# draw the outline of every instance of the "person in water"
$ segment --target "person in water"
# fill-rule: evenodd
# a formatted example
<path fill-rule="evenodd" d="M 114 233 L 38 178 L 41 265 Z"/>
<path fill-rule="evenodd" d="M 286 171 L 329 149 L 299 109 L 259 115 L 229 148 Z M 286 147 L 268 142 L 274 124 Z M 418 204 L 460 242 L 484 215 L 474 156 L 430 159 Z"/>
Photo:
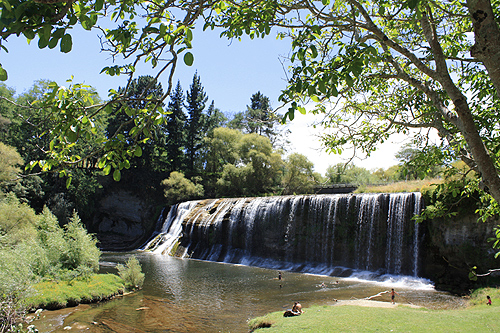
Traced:
<path fill-rule="evenodd" d="M 278 275 L 278 280 L 282 280 L 282 274 L 279 270 Z"/>
<path fill-rule="evenodd" d="M 492 305 L 492 302 L 490 296 L 488 296 L 490 295 L 486 296 L 487 300 L 487 304 L 486 302 L 487 305 Z"/>
<path fill-rule="evenodd" d="M 391 298 L 392 304 L 395 304 L 395 294 L 396 294 L 400 295 L 393 289 L 391 291 Z"/>

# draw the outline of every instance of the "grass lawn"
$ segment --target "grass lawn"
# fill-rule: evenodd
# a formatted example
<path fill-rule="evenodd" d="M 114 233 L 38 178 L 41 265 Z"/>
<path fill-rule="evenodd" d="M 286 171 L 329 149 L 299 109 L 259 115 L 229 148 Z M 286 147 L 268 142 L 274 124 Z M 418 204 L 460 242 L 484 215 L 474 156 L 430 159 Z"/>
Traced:
<path fill-rule="evenodd" d="M 401 305 L 393 308 L 381 307 L 368 307 L 353 305 L 315 306 L 305 309 L 305 313 L 299 316 L 284 318 L 282 312 L 271 313 L 265 316 L 253 319 L 249 323 L 250 328 L 271 324 L 271 328 L 259 328 L 256 332 L 268 333 L 279 332 L 313 332 L 317 333 L 338 331 L 343 332 L 500 332 L 500 298 L 498 289 L 485 289 L 474 295 L 470 306 L 466 308 L 450 310 L 431 310 L 423 308 L 413 308 Z M 486 294 L 492 296 L 493 306 L 486 305 Z"/>
<path fill-rule="evenodd" d="M 443 183 L 443 179 L 425 179 L 423 180 L 419 180 L 403 181 L 395 182 L 390 184 L 376 185 L 362 185 L 353 193 L 388 193 L 411 192 L 420 192 L 425 189 L 429 189 L 433 187 L 437 184 Z"/>
<path fill-rule="evenodd" d="M 70 281 L 46 281 L 38 283 L 34 286 L 35 292 L 26 302 L 32 308 L 38 308 L 55 309 L 75 305 L 82 303 L 94 302 L 106 299 L 123 292 L 124 288 L 122 279 L 118 276 L 113 274 L 96 274 L 87 279 L 78 279 Z"/>

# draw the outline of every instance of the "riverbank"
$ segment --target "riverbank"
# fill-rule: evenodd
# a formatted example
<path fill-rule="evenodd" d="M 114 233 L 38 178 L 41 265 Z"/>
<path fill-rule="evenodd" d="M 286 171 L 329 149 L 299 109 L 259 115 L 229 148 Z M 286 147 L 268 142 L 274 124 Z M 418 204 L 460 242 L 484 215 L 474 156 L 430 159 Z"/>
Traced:
<path fill-rule="evenodd" d="M 33 309 L 47 309 L 51 310 L 78 305 L 84 303 L 93 303 L 110 299 L 116 296 L 124 293 L 125 289 L 123 281 L 120 277 L 114 274 L 95 274 L 86 279 L 77 279 L 69 281 L 44 281 L 32 286 L 35 291 L 33 295 L 27 299 L 26 303 Z"/>
<path fill-rule="evenodd" d="M 340 300 L 330 305 L 309 307 L 304 309 L 304 314 L 294 317 L 283 317 L 283 311 L 275 312 L 253 319 L 249 323 L 249 327 L 256 332 L 270 333 L 281 332 L 313 332 L 317 333 L 337 331 L 350 332 L 400 331 L 409 332 L 484 332 L 500 331 L 500 322 L 498 322 L 498 312 L 500 308 L 500 290 L 495 288 L 486 288 L 472 293 L 469 306 L 460 309 L 440 310 L 434 310 L 407 304 L 392 304 L 388 302 L 384 302 L 369 300 Z M 486 295 L 490 295 L 492 299 L 492 306 L 486 305 Z"/>

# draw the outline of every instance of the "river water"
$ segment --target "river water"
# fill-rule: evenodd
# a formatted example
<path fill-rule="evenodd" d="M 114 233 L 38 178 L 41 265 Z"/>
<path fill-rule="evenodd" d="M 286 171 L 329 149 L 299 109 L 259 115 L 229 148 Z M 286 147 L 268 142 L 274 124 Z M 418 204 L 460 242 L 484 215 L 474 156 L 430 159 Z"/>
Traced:
<path fill-rule="evenodd" d="M 99 304 L 86 305 L 54 311 L 43 311 L 41 319 L 34 323 L 41 332 L 201 332 L 205 333 L 218 332 L 248 332 L 247 320 L 271 312 L 289 310 L 295 301 L 300 301 L 304 308 L 314 305 L 335 304 L 335 300 L 363 299 L 394 288 L 400 294 L 396 296 L 397 303 L 421 305 L 431 308 L 452 308 L 463 306 L 463 300 L 446 293 L 435 291 L 430 281 L 406 277 L 388 276 L 371 282 L 363 274 L 348 278 L 305 274 L 283 271 L 281 281 L 276 270 L 187 259 L 182 259 L 140 252 L 135 254 L 141 263 L 146 276 L 142 291 Z M 125 262 L 132 253 L 104 253 L 101 258 L 101 272 L 116 273 L 115 264 Z M 373 299 L 381 301 L 390 301 L 390 294 L 386 293 Z"/>

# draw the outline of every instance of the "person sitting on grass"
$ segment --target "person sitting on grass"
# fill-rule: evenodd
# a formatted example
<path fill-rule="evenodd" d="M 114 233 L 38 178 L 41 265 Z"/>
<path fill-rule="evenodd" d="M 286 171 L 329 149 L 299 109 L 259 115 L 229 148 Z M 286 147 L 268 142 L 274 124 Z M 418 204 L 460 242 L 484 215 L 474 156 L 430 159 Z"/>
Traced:
<path fill-rule="evenodd" d="M 486 302 L 487 305 L 492 305 L 492 302 L 490 296 L 488 296 L 490 295 L 486 296 L 487 300 L 487 304 Z"/>
<path fill-rule="evenodd" d="M 298 316 L 299 315 L 303 313 L 302 307 L 300 303 L 299 302 L 295 302 L 291 310 L 289 310 L 285 311 L 283 316 L 286 317 Z"/>
<path fill-rule="evenodd" d="M 291 310 L 295 315 L 299 315 L 303 313 L 301 304 L 299 302 L 295 302 L 293 308 L 292 306 L 292 310 Z"/>

